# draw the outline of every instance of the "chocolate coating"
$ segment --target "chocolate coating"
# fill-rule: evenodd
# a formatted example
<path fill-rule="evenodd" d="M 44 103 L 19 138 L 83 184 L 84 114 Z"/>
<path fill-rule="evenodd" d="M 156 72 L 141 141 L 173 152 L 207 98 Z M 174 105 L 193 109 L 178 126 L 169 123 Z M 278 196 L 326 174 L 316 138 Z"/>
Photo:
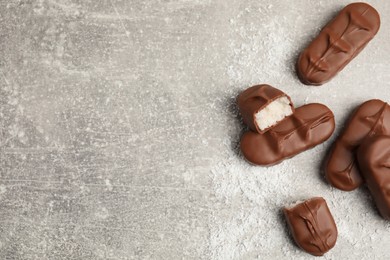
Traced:
<path fill-rule="evenodd" d="M 286 218 L 288 226 L 296 243 L 304 250 L 309 253 L 316 256 L 321 256 L 333 248 L 336 243 L 338 234 L 335 222 L 325 200 L 320 197 L 316 197 L 303 202 L 290 209 L 284 207 L 284 214 Z"/>
<path fill-rule="evenodd" d="M 353 3 L 348 5 L 343 9 L 339 13 L 335 18 L 324 27 L 320 33 L 300 55 L 297 62 L 297 73 L 302 83 L 310 85 L 321 85 L 331 79 L 349 63 L 367 44 L 378 32 L 380 25 L 380 18 L 378 12 L 371 6 L 365 3 Z"/>
<path fill-rule="evenodd" d="M 246 132 L 242 137 L 240 145 L 242 153 L 247 160 L 253 164 L 265 166 L 275 164 L 280 162 L 284 159 L 291 157 L 299 153 L 315 146 L 323 142 L 329 138 L 333 132 L 335 127 L 334 116 L 331 110 L 324 105 L 315 103 L 302 106 L 296 109 L 294 114 L 288 117 L 270 130 L 263 134 L 259 134 L 251 131 Z"/>
<path fill-rule="evenodd" d="M 364 141 L 364 143 L 358 148 L 357 156 L 360 168 L 363 176 L 380 213 L 385 219 L 390 220 L 390 136 L 375 136 Z"/>
<path fill-rule="evenodd" d="M 380 100 L 369 100 L 356 109 L 342 133 L 336 140 L 332 148 L 325 166 L 325 175 L 329 183 L 339 189 L 346 191 L 350 191 L 355 189 L 360 186 L 363 182 L 356 159 L 356 150 L 364 140 L 365 138 L 377 135 L 390 135 L 390 106 L 386 103 Z"/>
<path fill-rule="evenodd" d="M 241 93 L 238 97 L 237 101 L 238 107 L 243 118 L 243 122 L 253 131 L 260 133 L 266 132 L 271 126 L 266 129 L 262 131 L 257 125 L 255 119 L 255 114 L 276 99 L 284 96 L 288 98 L 293 112 L 294 110 L 290 97 L 280 90 L 273 87 L 269 85 L 264 84 L 260 85 L 253 86 L 247 89 Z"/>

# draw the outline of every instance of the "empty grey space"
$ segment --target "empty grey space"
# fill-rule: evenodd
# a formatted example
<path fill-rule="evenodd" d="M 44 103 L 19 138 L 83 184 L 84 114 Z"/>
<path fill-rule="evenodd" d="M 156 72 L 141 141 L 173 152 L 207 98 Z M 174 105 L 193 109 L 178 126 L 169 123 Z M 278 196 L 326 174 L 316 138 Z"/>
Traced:
<path fill-rule="evenodd" d="M 352 110 L 363 101 L 374 98 L 390 101 L 390 1 L 368 1 L 381 13 L 382 25 L 377 37 L 332 81 L 320 87 L 305 86 L 297 79 L 294 68 L 298 54 L 342 7 L 352 1 L 209 0 L 0 0 L 0 259 L 313 259 L 297 247 L 289 236 L 281 210 L 284 205 L 314 196 L 324 196 L 333 214 L 339 231 L 338 244 L 323 259 L 389 259 L 390 223 L 380 217 L 366 188 L 346 193 L 335 189 L 326 183 L 320 170 L 326 153 Z M 234 101 L 239 93 L 247 87 L 265 82 L 288 93 L 297 107 L 307 103 L 320 102 L 332 108 L 336 119 L 336 132 L 328 141 L 278 165 L 266 168 L 252 166 L 245 162 L 238 149 L 239 139 L 244 129 Z"/>

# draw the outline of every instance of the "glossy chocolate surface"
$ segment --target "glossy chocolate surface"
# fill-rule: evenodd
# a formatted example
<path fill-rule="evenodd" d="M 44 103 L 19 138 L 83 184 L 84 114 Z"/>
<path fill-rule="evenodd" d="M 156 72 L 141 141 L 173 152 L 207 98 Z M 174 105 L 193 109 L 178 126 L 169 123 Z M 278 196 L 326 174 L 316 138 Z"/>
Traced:
<path fill-rule="evenodd" d="M 253 131 L 260 133 L 263 133 L 273 126 L 267 128 L 262 131 L 257 125 L 255 119 L 255 114 L 276 99 L 284 96 L 288 98 L 293 112 L 294 110 L 290 97 L 280 90 L 273 87 L 269 85 L 264 84 L 254 86 L 247 89 L 240 94 L 237 100 L 238 107 L 243 118 L 243 122 Z"/>
<path fill-rule="evenodd" d="M 335 127 L 334 116 L 331 110 L 324 105 L 315 103 L 302 106 L 296 109 L 294 114 L 288 117 L 277 125 L 263 134 L 259 134 L 251 131 L 246 132 L 241 139 L 240 147 L 245 158 L 251 163 L 264 166 L 276 164 L 287 158 L 291 157 L 299 153 L 315 146 L 323 142 L 329 138 L 333 132 Z"/>
<path fill-rule="evenodd" d="M 333 145 L 325 166 L 325 174 L 329 183 L 335 187 L 342 190 L 349 191 L 353 190 L 360 186 L 363 182 L 356 159 L 356 151 L 365 138 L 377 135 L 390 135 L 390 106 L 386 103 L 380 100 L 369 100 L 357 108 L 351 117 L 340 136 L 338 137 Z"/>
<path fill-rule="evenodd" d="M 342 9 L 336 17 L 324 27 L 320 33 L 300 55 L 297 62 L 297 70 L 298 76 L 304 84 L 313 85 L 320 85 L 328 81 L 332 78 L 340 71 L 357 55 L 378 32 L 380 25 L 380 18 L 378 12 L 371 6 L 365 3 L 353 3 Z"/>
<path fill-rule="evenodd" d="M 316 256 L 321 256 L 333 248 L 336 243 L 337 237 L 338 235 L 337 228 L 332 215 L 325 200 L 321 197 L 317 197 L 305 201 L 291 208 L 285 208 L 284 211 L 288 226 L 296 243 L 304 250 L 309 253 Z"/>
<path fill-rule="evenodd" d="M 390 136 L 375 136 L 375 137 L 368 139 L 362 144 L 358 150 L 357 156 L 360 168 L 363 176 L 379 211 L 384 219 L 390 220 Z"/>

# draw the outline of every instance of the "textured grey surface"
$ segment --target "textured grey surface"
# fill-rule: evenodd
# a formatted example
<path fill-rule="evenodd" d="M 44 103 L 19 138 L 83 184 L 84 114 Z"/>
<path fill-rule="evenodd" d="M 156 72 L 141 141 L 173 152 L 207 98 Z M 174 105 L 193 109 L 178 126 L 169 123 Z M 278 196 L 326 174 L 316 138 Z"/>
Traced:
<path fill-rule="evenodd" d="M 255 83 L 266 83 L 279 87 L 291 95 L 297 106 L 311 102 L 324 102 L 335 112 L 338 132 L 348 114 L 358 103 L 375 97 L 390 101 L 390 37 L 390 1 L 370 1 L 382 15 L 382 26 L 378 35 L 365 51 L 331 82 L 321 87 L 310 87 L 300 84 L 294 73 L 294 63 L 299 52 L 331 17 L 348 1 L 196 0 L 111 0 L 0 0 L 0 259 L 307 259 L 311 258 L 292 243 L 280 213 L 281 207 L 298 199 L 314 196 L 325 196 L 339 226 L 339 241 L 325 259 L 389 259 L 390 224 L 379 217 L 365 188 L 349 193 L 335 190 L 325 183 L 318 169 L 331 140 L 275 167 L 265 168 L 249 166 L 236 149 L 242 128 L 234 103 L 237 93 Z"/>

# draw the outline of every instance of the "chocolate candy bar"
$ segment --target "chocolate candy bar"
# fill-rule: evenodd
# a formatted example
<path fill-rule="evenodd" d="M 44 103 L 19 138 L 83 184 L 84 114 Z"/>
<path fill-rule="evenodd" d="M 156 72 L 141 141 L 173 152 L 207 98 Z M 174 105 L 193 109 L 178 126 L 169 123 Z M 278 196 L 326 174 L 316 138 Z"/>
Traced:
<path fill-rule="evenodd" d="M 263 133 L 281 121 L 287 116 L 291 115 L 295 111 L 292 103 L 290 97 L 280 90 L 268 85 L 258 85 L 249 88 L 241 93 L 238 98 L 237 103 L 244 122 L 251 130 L 259 133 Z"/>
<path fill-rule="evenodd" d="M 357 156 L 362 175 L 363 175 L 369 190 L 383 218 L 390 220 L 390 136 L 375 136 L 364 141 L 364 143 L 358 148 Z"/>
<path fill-rule="evenodd" d="M 390 106 L 386 103 L 380 100 L 369 100 L 361 105 L 353 114 L 343 132 L 336 140 L 332 148 L 325 166 L 325 174 L 328 181 L 335 187 L 342 190 L 349 191 L 353 190 L 360 186 L 363 182 L 356 160 L 356 156 L 355 151 L 367 137 L 378 135 L 390 135 Z"/>
<path fill-rule="evenodd" d="M 309 85 L 321 85 L 328 81 L 346 66 L 367 44 L 378 32 L 380 25 L 380 18 L 378 12 L 371 6 L 365 3 L 353 3 L 342 9 L 336 17 L 324 27 L 320 33 L 300 55 L 297 62 L 297 73 L 302 83 Z"/>
<path fill-rule="evenodd" d="M 284 208 L 284 214 L 286 218 L 288 226 L 296 243 L 304 250 L 309 253 L 316 256 L 321 256 L 334 247 L 338 235 L 337 228 L 332 215 L 325 200 L 319 196 L 308 200 L 289 208 Z"/>
<path fill-rule="evenodd" d="M 251 131 L 246 132 L 242 137 L 240 145 L 242 153 L 247 160 L 253 164 L 265 166 L 275 164 L 280 162 L 284 159 L 291 157 L 299 153 L 315 146 L 323 142 L 329 138 L 333 132 L 335 127 L 334 116 L 331 110 L 323 104 L 308 104 L 296 109 L 294 114 L 290 116 L 263 134 L 259 134 Z"/>

